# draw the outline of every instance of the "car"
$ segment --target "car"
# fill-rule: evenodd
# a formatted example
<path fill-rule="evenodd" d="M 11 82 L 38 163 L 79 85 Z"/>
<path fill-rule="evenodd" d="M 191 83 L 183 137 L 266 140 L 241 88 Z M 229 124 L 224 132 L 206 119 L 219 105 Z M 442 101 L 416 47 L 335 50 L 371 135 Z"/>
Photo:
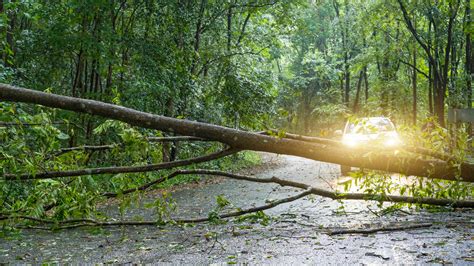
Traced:
<path fill-rule="evenodd" d="M 376 148 L 386 150 L 396 150 L 402 143 L 394 125 L 390 119 L 385 117 L 363 117 L 365 118 L 352 119 L 348 120 L 346 124 L 343 132 L 339 130 L 338 134 L 342 135 L 342 143 L 349 148 L 367 148 L 365 147 Z M 347 175 L 351 170 L 351 166 L 340 165 L 341 175 Z"/>

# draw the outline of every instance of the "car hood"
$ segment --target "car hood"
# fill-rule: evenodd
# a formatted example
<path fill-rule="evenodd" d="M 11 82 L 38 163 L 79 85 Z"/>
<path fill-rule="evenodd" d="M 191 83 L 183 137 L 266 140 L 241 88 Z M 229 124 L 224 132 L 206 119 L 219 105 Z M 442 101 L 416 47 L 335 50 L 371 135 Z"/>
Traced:
<path fill-rule="evenodd" d="M 390 138 L 397 137 L 398 137 L 398 134 L 395 132 L 379 132 L 381 133 L 365 134 L 347 134 L 344 136 L 352 137 L 357 139 L 361 141 L 373 141 Z"/>

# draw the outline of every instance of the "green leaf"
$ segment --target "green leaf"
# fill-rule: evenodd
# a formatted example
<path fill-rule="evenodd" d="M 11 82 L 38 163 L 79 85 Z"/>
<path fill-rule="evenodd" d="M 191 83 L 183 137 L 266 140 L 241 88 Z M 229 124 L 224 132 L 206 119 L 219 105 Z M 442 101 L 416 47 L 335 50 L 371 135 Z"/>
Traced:
<path fill-rule="evenodd" d="M 70 138 L 69 135 L 62 132 L 60 132 L 57 136 L 58 139 L 62 140 L 66 140 Z"/>

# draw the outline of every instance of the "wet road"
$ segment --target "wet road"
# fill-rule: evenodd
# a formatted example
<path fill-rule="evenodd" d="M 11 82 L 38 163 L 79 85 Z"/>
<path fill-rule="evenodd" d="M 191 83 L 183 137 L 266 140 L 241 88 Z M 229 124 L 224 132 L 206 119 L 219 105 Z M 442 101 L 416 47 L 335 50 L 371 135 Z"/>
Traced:
<path fill-rule="evenodd" d="M 349 201 L 342 204 L 336 201 L 314 196 L 279 206 L 265 212 L 273 218 L 267 226 L 248 221 L 240 222 L 233 220 L 225 224 L 213 225 L 206 223 L 188 227 L 170 226 L 160 227 L 150 226 L 95 229 L 87 228 L 49 232 L 24 230 L 21 235 L 8 240 L 0 239 L 0 262 L 60 262 L 123 263 L 132 262 L 184 264 L 232 264 L 236 263 L 283 264 L 295 263 L 300 264 L 345 264 L 349 263 L 376 264 L 450 263 L 461 264 L 474 264 L 474 210 L 434 213 L 411 209 L 382 216 L 377 215 L 378 205 L 373 202 L 359 202 Z M 258 184 L 221 178 L 212 178 L 200 185 L 190 185 L 172 192 L 178 206 L 177 217 L 206 217 L 209 211 L 216 207 L 215 196 L 224 195 L 234 206 L 243 208 L 261 205 L 268 201 L 295 194 L 298 190 L 270 184 Z M 279 156 L 263 154 L 264 165 L 243 171 L 243 173 L 260 177 L 278 177 L 307 183 L 315 186 L 329 188 L 335 185 L 340 172 L 337 166 L 290 156 Z M 432 227 L 419 229 L 367 235 L 345 235 L 329 236 L 327 230 L 341 228 L 358 228 L 427 223 L 433 223 Z M 135 208 L 126 214 L 127 218 L 142 217 L 149 220 L 154 215 L 153 211 L 142 208 Z M 152 192 L 143 198 L 143 203 L 150 202 L 160 193 Z M 113 215 L 119 214 L 116 206 L 109 206 L 107 212 Z"/>

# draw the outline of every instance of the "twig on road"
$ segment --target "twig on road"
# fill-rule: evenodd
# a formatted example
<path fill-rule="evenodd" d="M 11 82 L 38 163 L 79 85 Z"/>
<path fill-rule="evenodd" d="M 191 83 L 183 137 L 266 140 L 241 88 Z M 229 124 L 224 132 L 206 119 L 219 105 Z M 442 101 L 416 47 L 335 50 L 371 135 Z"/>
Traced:
<path fill-rule="evenodd" d="M 368 234 L 385 231 L 401 231 L 414 229 L 431 227 L 434 224 L 430 223 L 422 223 L 420 224 L 416 224 L 401 226 L 393 226 L 387 227 L 389 226 L 375 228 L 363 229 L 343 229 L 339 230 L 331 231 L 328 232 L 329 235 L 352 234 Z"/>

